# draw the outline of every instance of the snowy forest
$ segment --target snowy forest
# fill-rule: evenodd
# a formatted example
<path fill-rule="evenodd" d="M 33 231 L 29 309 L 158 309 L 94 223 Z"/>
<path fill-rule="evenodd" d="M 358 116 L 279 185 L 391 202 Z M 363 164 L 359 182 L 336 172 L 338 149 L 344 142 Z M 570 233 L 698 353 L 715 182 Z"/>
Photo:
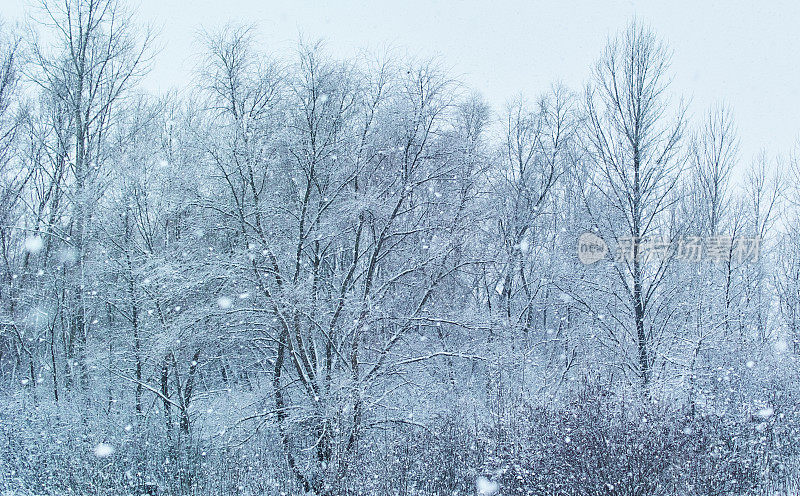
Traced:
<path fill-rule="evenodd" d="M 257 26 L 231 24 L 197 34 L 193 85 L 156 95 L 139 84 L 158 55 L 158 37 L 123 0 L 45 0 L 30 5 L 28 24 L 0 24 L 0 495 L 15 495 L 481 495 L 797 495 L 800 481 L 800 148 L 743 155 L 731 106 L 695 108 L 673 82 L 672 49 L 647 23 L 625 19 L 595 54 L 590 78 L 579 88 L 558 84 L 491 109 L 478 91 L 460 82 L 440 59 L 371 53 L 344 59 L 331 55 L 323 42 L 300 40 L 292 51 L 276 51 L 259 41 Z"/>

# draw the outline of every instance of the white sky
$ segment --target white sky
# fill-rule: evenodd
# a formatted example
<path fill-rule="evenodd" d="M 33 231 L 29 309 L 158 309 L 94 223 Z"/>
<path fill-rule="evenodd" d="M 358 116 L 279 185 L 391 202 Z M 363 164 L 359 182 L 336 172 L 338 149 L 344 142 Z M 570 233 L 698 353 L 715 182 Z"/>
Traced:
<path fill-rule="evenodd" d="M 192 55 L 197 52 L 196 36 L 200 27 L 213 28 L 228 22 L 257 23 L 260 38 L 275 52 L 293 50 L 300 34 L 309 39 L 323 38 L 332 55 L 350 56 L 363 48 L 377 50 L 391 46 L 421 57 L 438 56 L 457 78 L 479 92 L 499 111 L 506 100 L 521 93 L 533 98 L 559 80 L 576 90 L 582 87 L 608 36 L 625 27 L 634 15 L 651 26 L 673 48 L 673 94 L 691 99 L 690 113 L 699 118 L 713 103 L 724 102 L 732 107 L 741 139 L 740 160 L 746 164 L 760 148 L 772 155 L 787 154 L 800 135 L 800 98 L 797 91 L 800 87 L 800 2 L 788 0 L 769 1 L 707 1 L 675 0 L 670 2 L 606 0 L 602 1 L 458 1 L 410 0 L 376 1 L 347 0 L 326 2 L 305 0 L 132 0 L 138 7 L 138 19 L 162 28 L 158 43 L 163 46 L 144 85 L 148 90 L 159 91 L 189 85 L 193 66 Z M 26 0 L 5 0 L 0 15 L 13 22 L 24 17 Z"/>

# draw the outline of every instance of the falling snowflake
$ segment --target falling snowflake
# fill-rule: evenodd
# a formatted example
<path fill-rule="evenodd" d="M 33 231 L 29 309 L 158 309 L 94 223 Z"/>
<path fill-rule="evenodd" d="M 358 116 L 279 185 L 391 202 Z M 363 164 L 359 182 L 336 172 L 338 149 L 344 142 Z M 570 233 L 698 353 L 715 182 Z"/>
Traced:
<path fill-rule="evenodd" d="M 771 417 L 774 413 L 774 409 L 770 407 L 766 407 L 761 409 L 757 412 L 758 416 L 765 419 Z"/>
<path fill-rule="evenodd" d="M 43 245 L 43 239 L 39 236 L 32 236 L 26 238 L 24 242 L 24 248 L 27 252 L 32 253 L 37 253 L 42 249 Z"/>
<path fill-rule="evenodd" d="M 95 446 L 94 451 L 94 455 L 100 458 L 106 458 L 110 456 L 115 452 L 115 448 L 111 445 L 106 443 L 100 443 Z"/>
<path fill-rule="evenodd" d="M 477 491 L 480 496 L 492 496 L 498 493 L 500 488 L 498 483 L 490 480 L 485 477 L 479 476 L 476 482 Z"/>

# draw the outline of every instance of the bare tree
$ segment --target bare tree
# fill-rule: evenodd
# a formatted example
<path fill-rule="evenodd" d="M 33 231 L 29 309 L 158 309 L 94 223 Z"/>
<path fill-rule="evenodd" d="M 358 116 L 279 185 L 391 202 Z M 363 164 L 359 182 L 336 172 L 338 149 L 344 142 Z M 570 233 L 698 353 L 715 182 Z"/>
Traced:
<path fill-rule="evenodd" d="M 103 164 L 106 160 L 104 142 L 113 124 L 112 116 L 116 105 L 123 99 L 133 83 L 147 69 L 148 53 L 152 39 L 150 32 L 137 39 L 131 14 L 115 0 L 76 0 L 50 1 L 44 0 L 33 20 L 56 39 L 47 45 L 34 41 L 31 47 L 33 66 L 30 75 L 33 81 L 60 103 L 71 117 L 68 160 L 71 167 L 71 211 L 72 223 L 68 242 L 78 255 L 73 289 L 74 299 L 68 311 L 71 315 L 70 341 L 75 343 L 83 388 L 88 386 L 89 377 L 86 362 L 86 346 L 89 330 L 88 304 L 85 300 L 86 272 L 87 238 L 93 206 L 98 199 L 101 191 L 97 182 Z"/>
<path fill-rule="evenodd" d="M 710 235 L 717 235 L 723 223 L 724 214 L 728 210 L 730 200 L 729 185 L 732 171 L 736 163 L 739 142 L 731 115 L 731 110 L 718 105 L 709 112 L 700 131 L 693 136 L 691 147 L 691 165 L 698 179 L 697 184 L 700 196 L 697 200 L 705 211 L 703 226 L 704 232 Z"/>
<path fill-rule="evenodd" d="M 0 311 L 0 353 L 13 360 L 16 366 L 21 366 L 24 354 L 30 362 L 30 371 L 34 368 L 33 355 L 21 336 L 15 317 L 19 298 L 19 283 L 13 279 L 18 269 L 23 263 L 19 255 L 20 240 L 24 240 L 26 236 L 20 236 L 18 232 L 21 207 L 24 201 L 25 188 L 31 177 L 30 171 L 26 171 L 21 165 L 18 151 L 20 150 L 18 136 L 22 127 L 24 115 L 22 106 L 18 103 L 21 96 L 19 89 L 20 69 L 20 47 L 21 39 L 7 30 L 6 26 L 0 23 L 0 258 L 1 275 L 0 282 L 0 298 L 3 302 Z M 0 372 L 5 372 L 4 368 L 0 365 Z M 32 374 L 30 380 L 36 380 Z"/>
<path fill-rule="evenodd" d="M 631 255 L 624 257 L 615 268 L 626 295 L 629 315 L 628 320 L 619 322 L 624 332 L 632 337 L 636 351 L 636 372 L 644 388 L 649 386 L 654 358 L 652 308 L 667 269 L 667 259 L 645 261 L 641 253 L 641 243 L 664 227 L 662 220 L 674 201 L 672 196 L 682 164 L 679 146 L 684 127 L 683 109 L 678 107 L 675 116 L 666 93 L 668 88 L 670 54 L 666 46 L 646 26 L 633 22 L 619 38 L 610 41 L 602 58 L 595 68 L 593 82 L 586 91 L 587 145 L 596 170 L 593 180 L 602 200 L 591 206 L 593 218 L 604 235 L 613 238 L 628 237 L 632 243 Z"/>

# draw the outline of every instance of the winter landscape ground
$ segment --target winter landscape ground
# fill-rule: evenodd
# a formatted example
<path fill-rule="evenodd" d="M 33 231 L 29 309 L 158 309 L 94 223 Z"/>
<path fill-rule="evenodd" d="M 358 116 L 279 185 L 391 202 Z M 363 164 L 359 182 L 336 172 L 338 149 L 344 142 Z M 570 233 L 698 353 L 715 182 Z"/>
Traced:
<path fill-rule="evenodd" d="M 362 57 L 340 57 L 305 37 L 290 51 L 276 51 L 258 40 L 259 26 L 228 24 L 197 33 L 193 84 L 158 95 L 140 85 L 158 54 L 158 36 L 122 0 L 47 0 L 27 6 L 27 22 L 0 24 L 0 495 L 59 495 L 762 495 L 795 494 L 800 486 L 800 148 L 743 154 L 731 104 L 696 109 L 673 82 L 672 61 L 679 56 L 646 21 L 623 18 L 605 46 L 597 46 L 590 77 L 578 88 L 557 83 L 497 108 L 453 75 L 431 46 L 431 59 L 365 51 Z"/>

